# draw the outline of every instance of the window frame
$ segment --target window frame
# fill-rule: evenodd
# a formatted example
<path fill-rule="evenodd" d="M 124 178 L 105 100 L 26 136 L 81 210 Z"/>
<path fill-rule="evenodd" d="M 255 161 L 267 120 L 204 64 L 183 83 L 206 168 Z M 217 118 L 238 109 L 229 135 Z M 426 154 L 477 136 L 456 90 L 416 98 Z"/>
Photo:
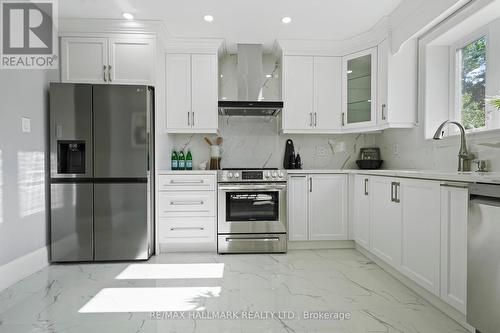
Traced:
<path fill-rule="evenodd" d="M 490 66 L 487 65 L 490 61 L 490 32 L 489 23 L 453 43 L 450 47 L 450 57 L 449 98 L 449 119 L 450 119 L 462 122 L 461 97 L 461 57 L 460 51 L 469 44 L 478 40 L 484 37 L 486 40 L 486 85 L 485 90 L 488 91 L 488 86 L 490 82 L 488 73 Z M 500 127 L 492 128 L 488 120 L 488 108 L 486 104 L 485 109 L 485 126 L 480 128 L 468 129 L 465 131 L 468 133 L 481 133 L 493 130 L 499 130 Z M 452 127 L 448 127 L 448 135 L 454 135 L 459 133 L 458 128 Z"/>

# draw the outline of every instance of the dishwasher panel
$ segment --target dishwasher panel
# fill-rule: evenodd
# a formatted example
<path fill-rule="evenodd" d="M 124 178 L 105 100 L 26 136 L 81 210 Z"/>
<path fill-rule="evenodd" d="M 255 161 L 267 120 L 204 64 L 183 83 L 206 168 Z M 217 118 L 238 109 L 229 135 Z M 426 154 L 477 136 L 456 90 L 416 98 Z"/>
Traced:
<path fill-rule="evenodd" d="M 494 185 L 473 184 L 471 188 L 471 194 L 469 212 L 468 237 L 468 256 L 467 263 L 468 267 L 467 280 L 467 322 L 482 333 L 496 333 L 500 324 L 500 317 L 497 312 L 500 306 L 500 186 Z"/>

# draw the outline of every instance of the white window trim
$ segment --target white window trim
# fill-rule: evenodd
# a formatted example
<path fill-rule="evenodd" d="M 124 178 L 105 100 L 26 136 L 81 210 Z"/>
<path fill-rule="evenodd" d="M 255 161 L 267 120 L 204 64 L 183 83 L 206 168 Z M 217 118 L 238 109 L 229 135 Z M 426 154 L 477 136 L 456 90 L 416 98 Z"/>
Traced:
<path fill-rule="evenodd" d="M 488 64 L 490 57 L 489 47 L 490 33 L 489 24 L 458 40 L 452 45 L 450 46 L 449 95 L 449 119 L 461 122 L 461 101 L 460 103 L 461 95 L 461 83 L 459 77 L 460 73 L 459 68 L 460 63 L 457 61 L 459 57 L 459 51 L 469 44 L 483 37 L 486 37 L 486 66 L 487 70 L 486 77 L 486 89 L 488 92 L 488 84 L 491 82 L 488 79 Z M 491 128 L 488 122 L 488 117 L 486 117 L 486 123 L 484 127 L 475 129 L 466 130 L 467 133 L 481 133 L 494 130 L 499 130 L 499 128 Z M 458 128 L 452 127 L 448 127 L 448 131 L 447 135 L 455 135 L 459 134 Z"/>

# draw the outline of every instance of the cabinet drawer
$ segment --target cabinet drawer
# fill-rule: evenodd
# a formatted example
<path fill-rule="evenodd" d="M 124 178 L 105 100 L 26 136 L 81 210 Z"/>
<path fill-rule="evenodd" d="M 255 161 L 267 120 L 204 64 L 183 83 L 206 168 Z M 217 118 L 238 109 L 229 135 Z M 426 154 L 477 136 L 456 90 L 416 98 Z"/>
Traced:
<path fill-rule="evenodd" d="M 159 226 L 159 238 L 160 242 L 164 241 L 173 242 L 210 242 L 215 241 L 215 217 L 208 217 L 194 218 L 191 217 L 187 218 L 161 218 Z"/>
<path fill-rule="evenodd" d="M 180 174 L 178 175 L 159 175 L 158 191 L 215 191 L 215 175 L 206 175 Z"/>
<path fill-rule="evenodd" d="M 215 193 L 206 191 L 207 192 L 159 192 L 159 217 L 176 217 L 215 216 Z"/>

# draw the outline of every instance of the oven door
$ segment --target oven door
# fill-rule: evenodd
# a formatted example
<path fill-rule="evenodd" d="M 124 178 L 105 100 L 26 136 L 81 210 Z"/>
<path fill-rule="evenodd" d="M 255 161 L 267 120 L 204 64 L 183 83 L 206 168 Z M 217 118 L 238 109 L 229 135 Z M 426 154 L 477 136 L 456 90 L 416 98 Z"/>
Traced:
<path fill-rule="evenodd" d="M 246 233 L 286 233 L 286 184 L 273 183 L 261 184 L 252 183 L 254 184 L 219 184 L 218 191 L 218 233 L 223 234 Z"/>

